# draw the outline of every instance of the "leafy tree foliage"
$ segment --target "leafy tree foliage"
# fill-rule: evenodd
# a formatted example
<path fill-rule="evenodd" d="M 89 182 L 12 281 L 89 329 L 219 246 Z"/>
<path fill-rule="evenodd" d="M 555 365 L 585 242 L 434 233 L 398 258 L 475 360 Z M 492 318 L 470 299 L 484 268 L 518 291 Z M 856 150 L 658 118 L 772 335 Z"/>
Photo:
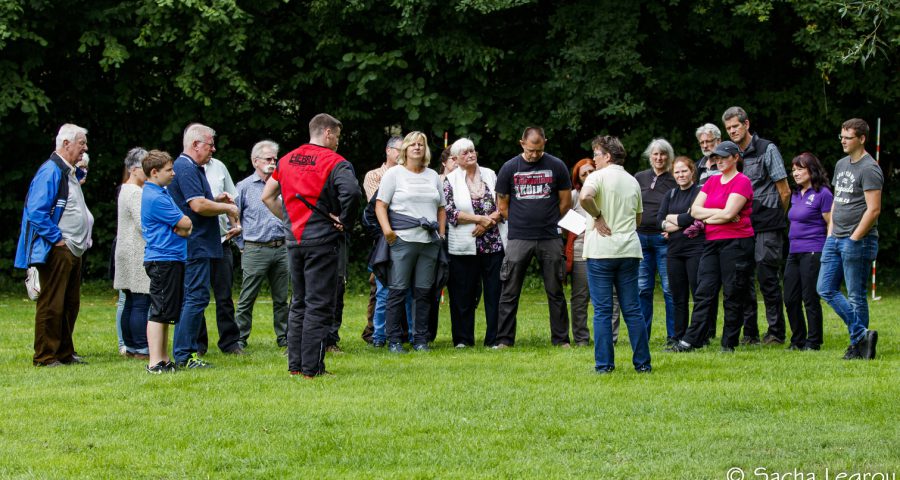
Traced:
<path fill-rule="evenodd" d="M 430 136 L 435 153 L 441 149 L 443 132 L 474 139 L 481 163 L 496 168 L 519 151 L 517 141 L 525 125 L 542 124 L 551 138 L 547 149 L 571 164 L 588 155 L 590 138 L 603 132 L 621 136 L 629 152 L 629 171 L 645 168 L 638 155 L 653 137 L 667 137 L 681 154 L 699 157 L 693 132 L 703 122 L 721 123 L 720 115 L 730 105 L 741 105 L 750 112 L 752 129 L 777 142 L 787 158 L 809 149 L 831 166 L 843 155 L 835 138 L 842 120 L 856 116 L 884 121 L 882 166 L 889 178 L 881 224 L 883 252 L 898 243 L 891 139 L 897 138 L 900 85 L 895 81 L 900 37 L 900 0 L 666 0 L 625 2 L 608 0 L 302 0 L 163 0 L 97 1 L 0 0 L 0 133 L 5 159 L 0 184 L 0 214 L 7 225 L 18 225 L 30 176 L 50 152 L 58 125 L 70 120 L 88 128 L 93 161 L 86 196 L 97 219 L 94 250 L 88 256 L 88 275 L 102 276 L 115 227 L 115 188 L 121 180 L 123 154 L 133 145 L 179 152 L 181 131 L 188 122 L 201 121 L 216 129 L 218 154 L 237 180 L 250 173 L 249 149 L 258 139 L 273 138 L 286 151 L 305 141 L 308 118 L 325 110 L 346 124 L 340 152 L 353 161 L 359 176 L 382 162 L 384 141 L 392 131 L 422 130 Z M 18 228 L 12 226 L 0 242 L 2 272 L 10 272 Z"/>

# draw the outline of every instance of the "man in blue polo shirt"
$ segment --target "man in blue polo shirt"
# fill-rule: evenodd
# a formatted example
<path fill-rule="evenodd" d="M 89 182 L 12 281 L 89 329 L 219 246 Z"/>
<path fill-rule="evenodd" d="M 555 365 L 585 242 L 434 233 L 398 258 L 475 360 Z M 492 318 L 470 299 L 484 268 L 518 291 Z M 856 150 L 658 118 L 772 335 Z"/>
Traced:
<path fill-rule="evenodd" d="M 179 367 L 197 368 L 210 366 L 199 358 L 197 341 L 200 325 L 203 320 L 203 313 L 210 301 L 210 259 L 222 258 L 222 247 L 219 235 L 218 215 L 227 214 L 232 224 L 239 227 L 238 208 L 232 203 L 225 203 L 226 197 L 214 198 L 204 169 L 215 150 L 215 130 L 202 124 L 191 124 L 185 131 L 183 138 L 183 151 L 174 162 L 175 177 L 168 190 L 175 203 L 192 221 L 193 230 L 188 240 L 188 256 L 185 266 L 184 289 L 184 301 L 180 319 L 175 328 L 173 346 L 175 361 Z"/>

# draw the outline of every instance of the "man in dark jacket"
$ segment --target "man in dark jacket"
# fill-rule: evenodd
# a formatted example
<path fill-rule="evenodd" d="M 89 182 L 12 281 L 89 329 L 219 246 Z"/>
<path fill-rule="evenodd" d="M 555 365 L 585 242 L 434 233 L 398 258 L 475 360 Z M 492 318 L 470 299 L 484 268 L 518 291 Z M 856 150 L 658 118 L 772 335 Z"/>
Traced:
<path fill-rule="evenodd" d="M 349 232 L 356 217 L 361 192 L 350 162 L 336 153 L 342 128 L 342 122 L 325 113 L 314 116 L 309 125 L 310 141 L 282 157 L 262 193 L 262 200 L 271 212 L 283 220 L 293 289 L 293 295 L 289 312 L 287 341 L 289 370 L 292 375 L 301 375 L 307 379 L 326 374 L 324 361 L 326 336 L 335 316 L 336 293 L 340 279 L 339 265 L 346 265 L 340 259 L 345 230 Z"/>
<path fill-rule="evenodd" d="M 37 267 L 42 290 L 36 304 L 33 366 L 55 367 L 65 364 L 85 363 L 75 353 L 72 334 L 80 306 L 81 256 L 91 243 L 92 217 L 86 206 L 80 184 L 77 178 L 75 165 L 87 150 L 86 129 L 73 124 L 64 124 L 56 136 L 56 150 L 41 166 L 32 181 L 26 198 L 15 262 L 15 268 Z"/>

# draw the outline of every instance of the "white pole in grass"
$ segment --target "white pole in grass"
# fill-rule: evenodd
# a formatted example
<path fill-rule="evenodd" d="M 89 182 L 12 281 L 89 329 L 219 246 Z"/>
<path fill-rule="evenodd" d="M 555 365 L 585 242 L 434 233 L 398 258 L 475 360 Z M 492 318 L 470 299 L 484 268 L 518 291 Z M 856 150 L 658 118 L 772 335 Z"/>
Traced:
<path fill-rule="evenodd" d="M 876 163 L 880 164 L 880 141 L 881 119 L 879 116 L 877 120 L 876 135 Z M 876 296 L 876 260 L 873 260 L 872 265 L 872 301 L 880 300 L 882 298 L 880 296 Z"/>

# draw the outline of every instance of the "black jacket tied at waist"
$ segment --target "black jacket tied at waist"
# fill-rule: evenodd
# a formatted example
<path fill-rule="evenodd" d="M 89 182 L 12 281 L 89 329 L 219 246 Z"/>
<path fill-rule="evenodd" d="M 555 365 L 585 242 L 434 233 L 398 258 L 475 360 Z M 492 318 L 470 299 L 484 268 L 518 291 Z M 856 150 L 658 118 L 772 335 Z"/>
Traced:
<path fill-rule="evenodd" d="M 439 224 L 434 221 L 430 221 L 424 218 L 416 218 L 388 210 L 389 222 L 393 230 L 403 230 L 415 228 L 422 228 L 431 233 L 433 242 L 441 242 L 437 260 L 438 262 L 434 284 L 434 288 L 442 288 L 446 285 L 449 275 L 449 269 L 448 265 L 449 259 L 445 246 L 439 234 Z M 383 235 L 379 235 L 375 242 L 369 258 L 369 267 L 377 279 L 385 286 L 389 285 L 388 281 L 391 264 L 389 245 Z"/>

